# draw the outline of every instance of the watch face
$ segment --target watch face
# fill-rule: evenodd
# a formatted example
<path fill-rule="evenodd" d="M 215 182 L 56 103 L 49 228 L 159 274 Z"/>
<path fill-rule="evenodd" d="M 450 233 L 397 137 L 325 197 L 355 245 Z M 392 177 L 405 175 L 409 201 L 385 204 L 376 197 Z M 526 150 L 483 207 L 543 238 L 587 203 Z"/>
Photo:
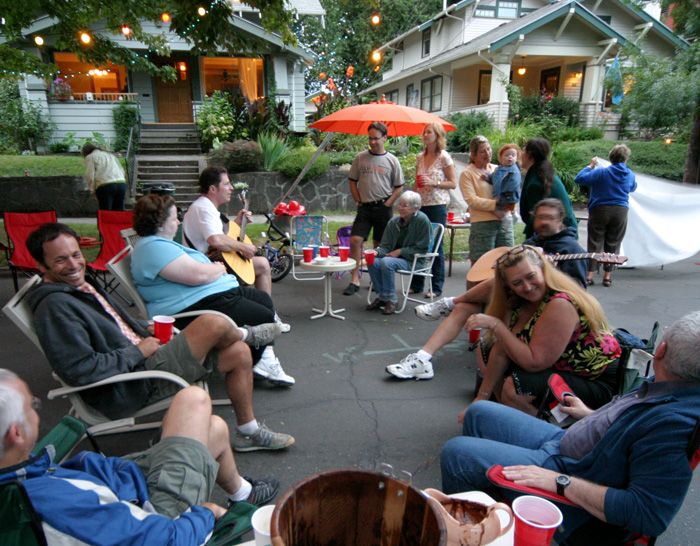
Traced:
<path fill-rule="evenodd" d="M 558 475 L 556 478 L 557 494 L 564 495 L 564 491 L 566 487 L 570 485 L 570 477 L 566 475 Z"/>

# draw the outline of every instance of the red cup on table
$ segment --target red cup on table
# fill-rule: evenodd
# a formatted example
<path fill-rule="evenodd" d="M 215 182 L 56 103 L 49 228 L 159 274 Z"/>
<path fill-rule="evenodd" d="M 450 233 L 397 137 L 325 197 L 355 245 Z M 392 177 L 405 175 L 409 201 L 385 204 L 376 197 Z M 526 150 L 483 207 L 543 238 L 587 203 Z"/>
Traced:
<path fill-rule="evenodd" d="M 338 248 L 339 260 L 342 262 L 347 262 L 349 257 L 349 252 L 350 248 L 347 246 L 341 246 L 339 247 Z"/>
<path fill-rule="evenodd" d="M 425 175 L 419 174 L 417 174 L 415 180 L 415 185 L 416 189 L 421 189 L 424 185 Z"/>
<path fill-rule="evenodd" d="M 561 511 L 552 503 L 548 500 L 533 496 L 522 496 L 515 499 L 512 504 L 512 509 L 515 516 L 515 546 L 549 546 L 556 530 L 562 522 L 563 518 Z"/>
<path fill-rule="evenodd" d="M 447 222 L 449 223 L 453 223 L 455 219 L 455 213 L 453 212 L 448 212 L 447 215 Z"/>
<path fill-rule="evenodd" d="M 371 266 L 374 263 L 376 255 L 376 250 L 366 250 L 365 253 L 365 261 L 367 266 Z"/>
<path fill-rule="evenodd" d="M 313 248 L 309 247 L 305 247 L 301 250 L 303 250 L 303 260 L 305 263 L 309 263 L 313 260 L 314 256 L 314 253 Z"/>
<path fill-rule="evenodd" d="M 477 329 L 470 329 L 469 332 L 469 341 L 471 344 L 475 344 L 479 342 L 481 334 L 481 329 L 479 328 L 475 328 Z"/>
<path fill-rule="evenodd" d="M 319 247 L 319 251 L 320 257 L 325 258 L 329 257 L 330 253 L 330 247 L 324 245 Z"/>
<path fill-rule="evenodd" d="M 153 316 L 154 328 L 154 336 L 159 340 L 161 344 L 166 344 L 172 339 L 175 319 L 171 316 L 159 315 Z"/>

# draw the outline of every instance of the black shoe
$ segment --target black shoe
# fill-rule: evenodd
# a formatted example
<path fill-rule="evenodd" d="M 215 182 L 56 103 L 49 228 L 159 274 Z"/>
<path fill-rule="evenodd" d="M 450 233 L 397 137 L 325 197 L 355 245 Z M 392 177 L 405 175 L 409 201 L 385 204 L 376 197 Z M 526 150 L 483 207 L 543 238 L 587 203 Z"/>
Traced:
<path fill-rule="evenodd" d="M 384 307 L 382 311 L 383 315 L 391 315 L 395 313 L 396 311 L 396 304 L 393 302 L 389 301 L 384 303 Z"/>
<path fill-rule="evenodd" d="M 386 302 L 380 299 L 381 298 L 376 298 L 376 299 L 366 306 L 366 310 L 370 311 L 377 310 L 386 305 Z"/>
<path fill-rule="evenodd" d="M 343 295 L 350 296 L 355 294 L 360 290 L 360 286 L 353 283 L 350 283 L 343 292 Z"/>
<path fill-rule="evenodd" d="M 255 480 L 248 477 L 243 478 L 252 484 L 252 490 L 251 492 L 244 502 L 258 506 L 262 506 L 270 503 L 277 495 L 279 488 L 279 482 L 275 479 L 271 478 L 267 478 L 260 480 Z M 228 507 L 235 505 L 237 501 L 228 500 Z"/>

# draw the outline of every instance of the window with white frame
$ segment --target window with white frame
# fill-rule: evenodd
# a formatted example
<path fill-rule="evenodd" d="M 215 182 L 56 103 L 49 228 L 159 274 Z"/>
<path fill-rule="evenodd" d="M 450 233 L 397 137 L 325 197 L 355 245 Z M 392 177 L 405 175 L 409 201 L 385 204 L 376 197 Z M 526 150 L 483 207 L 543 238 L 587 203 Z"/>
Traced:
<path fill-rule="evenodd" d="M 520 1 L 512 1 L 498 0 L 497 5 L 497 17 L 501 19 L 515 19 L 519 17 Z"/>
<path fill-rule="evenodd" d="M 414 87 L 416 86 L 412 83 L 406 87 L 406 106 L 418 108 L 419 106 L 419 90 Z"/>
<path fill-rule="evenodd" d="M 442 76 L 437 76 L 421 81 L 421 109 L 430 112 L 438 111 L 441 110 L 442 96 Z"/>
<path fill-rule="evenodd" d="M 384 94 L 387 101 L 393 102 L 398 104 L 399 96 L 399 90 L 397 89 L 393 89 L 395 90 L 388 91 Z"/>
<path fill-rule="evenodd" d="M 429 27 L 422 32 L 422 58 L 430 55 L 431 31 Z"/>
<path fill-rule="evenodd" d="M 475 17 L 492 18 L 496 18 L 496 12 L 495 7 L 490 7 L 480 7 L 475 10 L 474 15 Z"/>

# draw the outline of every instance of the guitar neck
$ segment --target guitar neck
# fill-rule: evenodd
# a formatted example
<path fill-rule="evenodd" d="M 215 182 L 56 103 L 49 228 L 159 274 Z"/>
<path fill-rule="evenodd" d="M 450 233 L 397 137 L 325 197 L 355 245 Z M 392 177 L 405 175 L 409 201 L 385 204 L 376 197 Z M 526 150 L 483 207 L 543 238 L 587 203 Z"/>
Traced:
<path fill-rule="evenodd" d="M 247 223 L 248 225 L 248 218 L 246 214 L 244 214 L 241 219 L 240 234 L 239 232 L 238 240 L 241 242 L 245 242 Z M 243 207 L 245 210 L 249 210 L 249 200 L 247 196 L 247 192 L 245 190 L 242 195 Z"/>
<path fill-rule="evenodd" d="M 548 255 L 548 258 L 555 262 L 560 261 L 573 260 L 592 259 L 604 263 L 609 263 L 622 264 L 627 261 L 627 257 L 619 255 L 606 253 L 577 253 L 575 254 L 568 254 Z"/>

